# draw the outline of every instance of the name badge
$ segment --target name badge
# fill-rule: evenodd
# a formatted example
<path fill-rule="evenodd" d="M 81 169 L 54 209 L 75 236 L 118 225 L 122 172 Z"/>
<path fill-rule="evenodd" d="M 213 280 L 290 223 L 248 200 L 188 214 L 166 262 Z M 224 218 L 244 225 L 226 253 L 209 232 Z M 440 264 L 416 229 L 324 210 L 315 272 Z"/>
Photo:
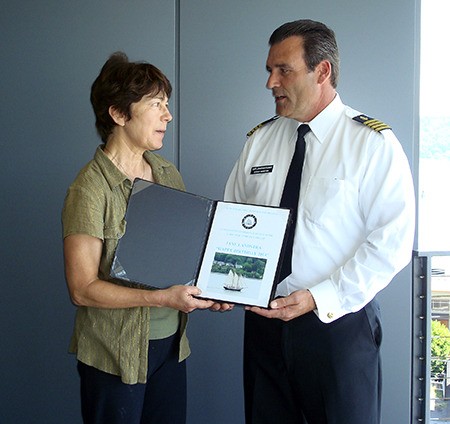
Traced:
<path fill-rule="evenodd" d="M 257 174 L 261 174 L 270 173 L 273 171 L 273 165 L 264 165 L 262 166 L 256 166 L 251 168 L 251 175 Z"/>

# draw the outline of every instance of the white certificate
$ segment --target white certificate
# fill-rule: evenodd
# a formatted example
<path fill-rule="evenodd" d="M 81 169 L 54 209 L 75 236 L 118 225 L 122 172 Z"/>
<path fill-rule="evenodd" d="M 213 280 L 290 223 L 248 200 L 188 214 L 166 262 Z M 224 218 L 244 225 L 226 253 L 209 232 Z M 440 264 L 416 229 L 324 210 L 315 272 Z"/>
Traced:
<path fill-rule="evenodd" d="M 267 307 L 274 294 L 274 282 L 278 271 L 285 235 L 289 220 L 289 209 L 224 202 L 217 202 L 215 211 L 198 276 L 196 284 L 202 291 L 201 297 L 227 302 L 254 306 Z"/>

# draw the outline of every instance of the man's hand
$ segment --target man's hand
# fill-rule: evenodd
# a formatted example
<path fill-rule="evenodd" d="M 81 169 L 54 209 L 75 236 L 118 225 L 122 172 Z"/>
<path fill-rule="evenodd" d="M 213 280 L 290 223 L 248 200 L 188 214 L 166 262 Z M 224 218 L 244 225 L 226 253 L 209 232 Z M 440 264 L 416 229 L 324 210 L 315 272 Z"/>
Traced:
<path fill-rule="evenodd" d="M 275 299 L 270 304 L 270 309 L 265 309 L 257 307 L 246 307 L 246 309 L 259 315 L 269 318 L 273 318 L 280 319 L 284 321 L 289 321 L 316 309 L 316 305 L 314 299 L 308 290 L 299 290 L 286 297 Z"/>

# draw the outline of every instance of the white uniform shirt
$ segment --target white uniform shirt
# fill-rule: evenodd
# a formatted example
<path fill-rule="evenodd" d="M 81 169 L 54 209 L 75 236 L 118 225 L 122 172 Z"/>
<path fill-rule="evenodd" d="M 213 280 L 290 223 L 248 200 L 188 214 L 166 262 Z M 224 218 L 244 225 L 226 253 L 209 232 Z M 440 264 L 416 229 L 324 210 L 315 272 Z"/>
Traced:
<path fill-rule="evenodd" d="M 378 132 L 352 119 L 360 113 L 344 105 L 338 96 L 308 124 L 312 130 L 305 136 L 306 148 L 292 258 L 292 273 L 278 285 L 276 296 L 286 296 L 299 289 L 309 289 L 317 305 L 316 313 L 322 322 L 330 322 L 348 313 L 358 311 L 374 298 L 411 259 L 415 222 L 415 205 L 413 185 L 408 161 L 398 140 L 390 129 Z M 278 206 L 295 146 L 299 121 L 281 117 L 256 130 L 247 141 L 242 152 L 231 173 L 225 189 L 225 200 L 246 203 Z"/>

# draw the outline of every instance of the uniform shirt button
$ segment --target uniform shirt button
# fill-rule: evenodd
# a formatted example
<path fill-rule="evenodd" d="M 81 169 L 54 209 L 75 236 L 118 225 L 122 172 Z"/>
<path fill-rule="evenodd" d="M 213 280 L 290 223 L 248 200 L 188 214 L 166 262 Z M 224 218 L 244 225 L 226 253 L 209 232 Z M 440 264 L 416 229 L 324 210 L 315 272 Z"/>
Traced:
<path fill-rule="evenodd" d="M 328 318 L 331 319 L 333 318 L 334 314 L 332 312 L 328 312 L 327 315 Z"/>

